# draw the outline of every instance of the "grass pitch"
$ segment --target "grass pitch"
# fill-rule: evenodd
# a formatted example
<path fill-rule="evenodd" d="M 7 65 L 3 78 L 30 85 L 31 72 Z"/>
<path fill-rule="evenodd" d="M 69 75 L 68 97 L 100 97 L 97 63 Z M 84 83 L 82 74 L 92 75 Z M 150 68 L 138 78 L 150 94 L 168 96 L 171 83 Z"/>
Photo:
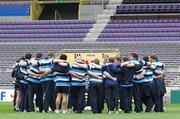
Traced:
<path fill-rule="evenodd" d="M 165 105 L 167 111 L 163 113 L 137 113 L 139 114 L 132 112 L 134 113 L 128 114 L 121 113 L 117 114 L 112 114 L 110 115 L 105 112 L 105 111 L 101 114 L 93 114 L 90 112 L 88 111 L 87 113 L 86 111 L 81 114 L 77 114 L 73 113 L 65 115 L 61 114 L 49 113 L 27 113 L 13 112 L 12 104 L 10 103 L 0 103 L 0 119 L 180 119 L 180 104 L 171 104 Z"/>

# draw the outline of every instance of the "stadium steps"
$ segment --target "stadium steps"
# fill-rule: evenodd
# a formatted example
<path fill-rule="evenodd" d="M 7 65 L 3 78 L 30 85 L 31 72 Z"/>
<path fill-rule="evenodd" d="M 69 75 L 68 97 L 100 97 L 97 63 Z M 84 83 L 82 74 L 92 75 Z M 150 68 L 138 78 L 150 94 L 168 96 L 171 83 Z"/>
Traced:
<path fill-rule="evenodd" d="M 122 3 L 124 1 L 122 0 L 110 0 L 109 3 L 109 4 L 113 5 L 111 4 L 116 4 L 114 5 Z"/>
<path fill-rule="evenodd" d="M 98 15 L 97 18 L 96 22 L 90 30 L 89 33 L 88 32 L 85 38 L 84 37 L 84 42 L 91 42 L 96 41 L 96 40 L 102 31 L 110 20 L 110 16 L 114 15 L 116 11 L 116 9 L 107 9 L 105 8 L 102 14 Z M 122 2 L 122 0 L 110 0 L 109 3 L 109 4 L 106 5 L 108 6 L 119 6 Z"/>
<path fill-rule="evenodd" d="M 106 9 L 111 10 L 116 10 L 116 9 L 118 5 L 112 4 L 108 4 L 106 7 Z"/>
<path fill-rule="evenodd" d="M 110 10 L 104 9 L 103 14 L 114 14 L 115 13 L 114 10 Z"/>

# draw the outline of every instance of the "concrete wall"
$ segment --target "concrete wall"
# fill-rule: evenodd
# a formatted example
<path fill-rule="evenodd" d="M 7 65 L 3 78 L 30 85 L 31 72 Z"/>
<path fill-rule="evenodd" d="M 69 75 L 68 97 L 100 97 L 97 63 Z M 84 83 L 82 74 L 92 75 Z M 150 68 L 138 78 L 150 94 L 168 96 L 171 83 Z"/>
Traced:
<path fill-rule="evenodd" d="M 14 21 L 29 21 L 30 20 L 30 16 L 0 16 L 0 20 L 1 22 Z"/>
<path fill-rule="evenodd" d="M 80 5 L 79 8 L 79 20 L 95 20 L 96 19 L 98 14 L 102 14 L 103 10 L 104 9 L 102 5 Z"/>
<path fill-rule="evenodd" d="M 180 72 L 180 66 L 166 66 L 166 71 L 169 72 Z"/>

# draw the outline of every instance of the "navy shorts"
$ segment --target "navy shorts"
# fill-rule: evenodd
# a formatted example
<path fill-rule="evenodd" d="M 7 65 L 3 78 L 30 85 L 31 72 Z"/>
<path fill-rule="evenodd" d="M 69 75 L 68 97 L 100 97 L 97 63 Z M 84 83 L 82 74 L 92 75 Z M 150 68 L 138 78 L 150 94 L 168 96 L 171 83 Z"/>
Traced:
<path fill-rule="evenodd" d="M 56 93 L 62 93 L 69 94 L 70 92 L 70 87 L 68 86 L 56 86 Z"/>
<path fill-rule="evenodd" d="M 20 82 L 15 82 L 14 87 L 14 88 L 16 91 L 20 91 L 20 84 L 21 86 Z"/>

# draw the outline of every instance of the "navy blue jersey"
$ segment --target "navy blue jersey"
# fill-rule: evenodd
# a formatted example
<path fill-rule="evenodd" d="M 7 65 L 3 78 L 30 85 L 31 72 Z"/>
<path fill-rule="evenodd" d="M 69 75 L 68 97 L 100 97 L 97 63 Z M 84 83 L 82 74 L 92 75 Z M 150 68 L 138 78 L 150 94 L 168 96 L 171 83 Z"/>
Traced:
<path fill-rule="evenodd" d="M 20 82 L 20 80 L 24 80 L 24 77 L 27 75 L 23 73 L 22 73 L 20 69 L 20 66 L 15 66 L 13 69 L 12 73 L 10 74 L 12 74 L 12 78 L 14 78 L 16 82 Z"/>
<path fill-rule="evenodd" d="M 116 64 L 110 64 L 108 65 L 103 67 L 103 71 L 105 71 L 109 73 L 112 77 L 114 77 L 118 78 L 119 74 L 118 72 L 115 72 L 111 69 L 114 68 L 112 69 L 118 68 L 118 65 Z M 105 79 L 105 83 L 110 84 L 117 84 L 118 82 L 119 81 L 115 81 L 111 79 L 110 80 L 107 76 Z"/>
<path fill-rule="evenodd" d="M 122 87 L 128 87 L 133 86 L 133 78 L 135 74 L 136 69 L 134 68 L 136 67 L 121 67 L 121 78 L 120 83 Z"/>
<path fill-rule="evenodd" d="M 119 83 L 120 83 L 121 75 L 121 68 L 120 64 L 112 64 L 114 65 L 110 65 L 109 67 L 112 72 L 116 74 L 117 74 L 117 78 Z"/>

